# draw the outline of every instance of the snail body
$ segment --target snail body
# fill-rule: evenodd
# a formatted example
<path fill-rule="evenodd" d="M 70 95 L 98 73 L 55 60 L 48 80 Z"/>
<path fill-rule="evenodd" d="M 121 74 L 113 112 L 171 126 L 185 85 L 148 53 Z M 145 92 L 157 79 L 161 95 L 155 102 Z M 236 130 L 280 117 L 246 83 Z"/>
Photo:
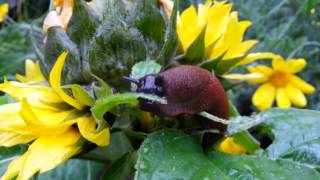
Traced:
<path fill-rule="evenodd" d="M 160 104 L 140 99 L 140 105 L 141 109 L 163 116 L 172 117 L 183 115 L 195 115 L 203 111 L 205 111 L 219 117 L 226 119 L 228 118 L 228 105 L 226 96 L 223 88 L 220 82 L 213 74 L 206 70 L 196 66 L 186 65 L 182 65 L 175 67 L 157 74 L 151 74 L 139 79 L 139 86 L 137 90 L 139 92 L 154 94 L 166 98 L 168 104 Z"/>

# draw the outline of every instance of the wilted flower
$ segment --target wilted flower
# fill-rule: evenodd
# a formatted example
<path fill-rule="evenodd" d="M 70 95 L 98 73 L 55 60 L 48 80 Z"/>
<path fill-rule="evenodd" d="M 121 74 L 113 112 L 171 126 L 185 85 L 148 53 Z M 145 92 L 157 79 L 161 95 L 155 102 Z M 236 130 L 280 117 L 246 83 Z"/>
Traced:
<path fill-rule="evenodd" d="M 239 74 L 235 74 L 224 76 L 227 78 L 232 79 L 245 80 L 252 84 L 263 84 L 257 90 L 254 94 L 252 100 L 254 105 L 260 110 L 264 110 L 270 108 L 276 99 L 277 107 L 285 108 L 289 108 L 292 104 L 298 107 L 304 107 L 308 104 L 306 98 L 304 94 L 310 94 L 314 92 L 315 88 L 300 78 L 295 74 L 301 71 L 306 65 L 306 61 L 303 59 L 290 59 L 286 61 L 280 56 L 276 56 L 272 61 L 272 68 L 268 67 L 264 65 L 250 66 L 248 68 L 250 74 L 244 75 Z"/>
<path fill-rule="evenodd" d="M 3 3 L 5 4 L 0 4 L 0 23 L 4 21 L 5 17 L 8 13 L 9 9 L 9 7 L 7 3 Z"/>
<path fill-rule="evenodd" d="M 47 82 L 41 72 L 38 62 L 34 63 L 28 59 L 26 62 L 26 76 L 17 75 L 17 79 L 21 82 L 13 81 L 6 81 L 0 85 L 0 90 L 14 98 L 17 102 L 0 106 L 0 146 L 10 147 L 20 144 L 26 144 L 31 143 L 27 151 L 21 156 L 17 157 L 10 163 L 6 172 L 1 179 L 10 179 L 16 176 L 20 179 L 28 179 L 38 172 L 41 173 L 52 169 L 81 151 L 82 146 L 86 140 L 94 143 L 99 146 L 105 146 L 109 144 L 109 129 L 106 127 L 99 131 L 96 130 L 96 122 L 88 109 L 80 102 L 67 94 L 61 87 L 61 74 L 67 54 L 64 53 L 60 55 L 51 71 L 49 81 Z"/>
<path fill-rule="evenodd" d="M 185 10 L 178 16 L 177 25 L 177 31 L 183 51 L 186 52 L 192 44 L 203 32 L 205 33 L 204 38 L 206 57 L 209 60 L 215 60 L 217 59 L 228 60 L 247 56 L 247 52 L 258 42 L 254 40 L 243 41 L 244 34 L 249 26 L 251 26 L 251 21 L 239 21 L 237 12 L 231 11 L 233 4 L 225 1 L 215 1 L 207 0 L 205 4 L 199 4 L 198 8 L 191 6 Z M 273 53 L 255 53 L 248 55 L 248 59 L 243 59 L 241 63 L 248 63 L 257 59 L 268 58 L 273 58 Z"/>
<path fill-rule="evenodd" d="M 244 147 L 239 144 L 235 143 L 234 138 L 232 137 L 228 137 L 222 141 L 219 145 L 218 149 L 220 152 L 224 152 L 225 153 L 238 155 L 241 154 L 245 154 L 247 151 Z"/>

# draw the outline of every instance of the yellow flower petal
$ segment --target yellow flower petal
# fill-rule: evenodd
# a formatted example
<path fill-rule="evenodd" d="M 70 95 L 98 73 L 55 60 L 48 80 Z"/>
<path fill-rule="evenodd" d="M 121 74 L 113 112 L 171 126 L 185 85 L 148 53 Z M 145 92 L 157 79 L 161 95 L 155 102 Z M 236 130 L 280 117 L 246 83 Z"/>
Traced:
<path fill-rule="evenodd" d="M 36 139 L 36 136 L 32 135 L 23 135 L 12 132 L 6 132 L 0 131 L 0 146 L 11 147 L 20 144 L 26 144 Z"/>
<path fill-rule="evenodd" d="M 68 53 L 64 52 L 58 58 L 56 62 L 51 71 L 50 76 L 50 84 L 53 90 L 67 103 L 76 108 L 80 110 L 83 109 L 84 105 L 79 102 L 65 93 L 61 87 L 60 88 L 61 82 L 61 77 L 63 66 L 67 56 L 67 54 Z"/>
<path fill-rule="evenodd" d="M 31 60 L 26 60 L 25 64 L 25 68 L 26 76 L 24 76 L 17 74 L 15 78 L 21 82 L 25 82 L 23 83 L 29 82 L 33 82 L 31 83 L 45 81 L 47 80 L 45 78 L 41 71 L 39 63 L 39 61 L 35 62 L 35 63 Z"/>
<path fill-rule="evenodd" d="M 0 91 L 2 91 L 6 93 L 10 96 L 14 98 L 15 100 L 20 101 L 24 98 L 27 98 L 29 103 L 40 107 L 44 107 L 53 109 L 57 109 L 56 108 L 42 104 L 44 103 L 40 101 L 44 101 L 54 103 L 59 103 L 63 102 L 61 98 L 54 93 L 51 88 L 45 86 L 35 85 L 30 85 L 13 81 L 9 81 L 11 82 L 5 80 L 4 83 L 0 84 Z"/>
<path fill-rule="evenodd" d="M 109 142 L 110 135 L 108 127 L 99 132 L 96 131 L 96 123 L 93 117 L 80 117 L 78 120 L 78 127 L 80 132 L 83 137 L 89 141 L 94 143 L 98 145 L 99 146 L 106 146 L 110 143 Z"/>
<path fill-rule="evenodd" d="M 194 6 L 191 6 L 185 10 L 178 18 L 177 23 L 177 32 L 183 49 L 185 52 L 188 48 L 197 37 L 198 37 L 202 30 L 203 26 L 201 26 L 197 25 L 197 17 L 196 10 Z"/>
<path fill-rule="evenodd" d="M 232 137 L 227 137 L 226 139 L 222 141 L 218 148 L 219 151 L 222 152 L 230 154 L 240 155 L 241 154 L 245 154 L 247 152 L 245 148 L 242 146 L 234 142 L 234 138 Z"/>
<path fill-rule="evenodd" d="M 23 156 L 20 156 L 16 157 L 13 161 L 12 160 L 8 166 L 7 171 L 2 176 L 0 179 L 3 180 L 8 180 L 12 179 L 18 175 L 20 170 L 25 157 Z"/>
<path fill-rule="evenodd" d="M 263 52 L 265 53 L 251 53 L 246 56 L 242 61 L 238 63 L 238 65 L 242 65 L 251 63 L 259 59 L 271 59 L 275 57 L 276 55 L 272 53 L 268 52 Z"/>
<path fill-rule="evenodd" d="M 5 4 L 0 4 L 0 23 L 4 21 L 5 17 L 8 13 L 9 9 L 9 7 L 7 3 L 3 3 Z"/>
<path fill-rule="evenodd" d="M 289 108 L 291 107 L 291 103 L 286 93 L 286 89 L 284 88 L 278 88 L 276 92 L 276 96 L 277 106 L 281 108 Z"/>
<path fill-rule="evenodd" d="M 74 0 L 63 0 L 63 5 L 62 10 L 60 14 L 60 18 L 63 25 L 64 29 L 67 29 L 67 25 L 68 25 L 70 19 L 71 19 L 73 11 Z"/>
<path fill-rule="evenodd" d="M 265 75 L 261 73 L 252 73 L 248 74 L 229 74 L 222 76 L 227 79 L 232 80 L 247 81 L 254 84 L 265 82 L 267 79 Z"/>
<path fill-rule="evenodd" d="M 59 7 L 63 5 L 63 1 L 65 0 L 54 0 L 54 5 L 55 7 Z"/>
<path fill-rule="evenodd" d="M 291 82 L 289 82 L 293 84 L 291 85 L 293 85 L 297 88 L 301 90 L 303 92 L 307 94 L 311 94 L 315 92 L 315 88 L 311 85 L 307 83 L 303 80 L 297 76 L 293 75 L 291 78 Z"/>
<path fill-rule="evenodd" d="M 35 141 L 31 145 L 25 154 L 23 154 L 23 161 L 20 168 L 19 173 L 17 180 L 28 179 L 38 172 L 41 173 L 48 171 L 56 167 L 67 160 L 71 157 L 79 152 L 81 148 L 81 144 L 78 143 L 81 137 L 79 133 L 75 129 L 70 128 L 69 130 L 62 134 L 53 136 L 44 136 L 40 137 Z M 10 171 L 10 169 L 7 170 Z"/>
<path fill-rule="evenodd" d="M 46 17 L 43 23 L 43 32 L 46 33 L 48 32 L 49 28 L 54 27 L 59 27 L 64 28 L 64 25 L 59 16 L 57 12 L 53 10 L 54 11 L 50 11 Z"/>
<path fill-rule="evenodd" d="M 65 120 L 65 118 L 69 115 L 67 114 L 56 114 L 52 113 L 47 115 L 48 116 L 52 116 L 56 118 L 51 118 L 55 121 L 50 121 L 50 118 L 47 118 L 42 120 L 36 115 L 26 99 L 22 99 L 22 108 L 21 113 L 20 113 L 24 120 L 27 126 L 29 127 L 30 131 L 36 134 L 41 135 L 55 135 L 60 134 L 64 132 L 69 129 L 72 124 L 76 123 L 76 120 Z"/>
<path fill-rule="evenodd" d="M 230 48 L 227 52 L 224 57 L 225 60 L 237 58 L 244 56 L 247 51 L 251 49 L 254 45 L 258 43 L 258 41 L 254 40 L 250 40 L 248 41 L 242 42 L 237 45 L 234 46 Z"/>
<path fill-rule="evenodd" d="M 301 59 L 303 58 L 299 59 L 291 59 L 286 62 L 287 64 L 288 71 L 292 73 L 296 73 L 299 72 L 304 69 L 307 63 L 306 63 L 305 59 Z"/>
<path fill-rule="evenodd" d="M 272 68 L 275 70 L 286 70 L 287 68 L 285 60 L 280 56 L 276 56 L 272 61 Z"/>
<path fill-rule="evenodd" d="M 206 33 L 205 39 L 205 43 L 206 47 L 211 46 L 211 44 L 217 41 L 222 35 L 222 34 L 226 32 L 227 25 L 230 18 L 229 15 L 231 11 L 232 7 L 231 3 L 226 4 L 226 1 L 222 2 L 215 1 L 213 5 L 208 12 L 208 19 Z"/>
<path fill-rule="evenodd" d="M 307 101 L 306 98 L 302 92 L 303 91 L 301 91 L 295 87 L 289 84 L 286 88 L 286 92 L 290 100 L 295 106 L 300 107 L 305 107 L 307 105 Z"/>
<path fill-rule="evenodd" d="M 264 65 L 259 65 L 255 66 L 250 66 L 248 67 L 248 71 L 251 73 L 258 73 L 256 72 L 260 73 L 265 74 L 263 75 L 268 76 L 272 74 L 273 72 L 274 71 L 270 68 Z"/>
<path fill-rule="evenodd" d="M 28 134 L 24 132 L 28 131 L 27 130 L 26 126 L 23 120 L 19 114 L 19 113 L 21 110 L 21 103 L 14 103 L 10 104 L 0 105 L 0 132 L 12 132 L 24 134 Z"/>
<path fill-rule="evenodd" d="M 273 87 L 270 83 L 266 83 L 259 87 L 254 94 L 253 98 L 252 99 L 253 104 L 260 110 L 262 111 L 263 110 L 270 108 L 273 104 L 275 98 L 276 92 L 275 87 Z"/>

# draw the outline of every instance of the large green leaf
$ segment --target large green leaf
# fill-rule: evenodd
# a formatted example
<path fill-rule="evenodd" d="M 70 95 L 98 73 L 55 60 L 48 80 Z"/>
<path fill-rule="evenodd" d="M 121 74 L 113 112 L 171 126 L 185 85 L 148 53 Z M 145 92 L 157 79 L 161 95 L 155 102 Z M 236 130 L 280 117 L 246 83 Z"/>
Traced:
<path fill-rule="evenodd" d="M 103 164 L 91 161 L 85 160 L 71 159 L 73 160 L 69 160 L 62 165 L 53 170 L 39 175 L 38 179 L 41 180 L 69 180 L 92 179 L 96 179 L 100 172 L 103 167 Z"/>
<path fill-rule="evenodd" d="M 292 159 L 296 161 L 313 165 L 320 167 L 320 112 L 316 111 L 308 110 L 290 109 L 286 110 L 280 109 L 273 109 L 263 113 L 258 116 L 272 132 L 274 139 L 272 144 L 265 151 L 264 155 L 273 158 L 278 158 L 280 157 Z"/>
<path fill-rule="evenodd" d="M 272 160 L 265 157 L 247 156 L 248 155 L 237 156 L 224 154 L 216 152 L 209 153 L 208 156 L 204 153 L 199 143 L 189 136 L 179 131 L 169 129 L 165 130 L 162 130 L 149 136 L 142 145 L 139 150 L 138 160 L 136 164 L 136 170 L 135 180 L 142 180 L 182 179 L 195 180 L 203 179 L 207 180 L 216 179 L 302 179 L 320 179 L 320 174 L 315 170 L 306 166 L 291 161 L 279 159 L 277 160 Z"/>
<path fill-rule="evenodd" d="M 83 159 L 88 159 L 95 160 L 101 162 L 105 164 L 111 164 L 116 161 L 124 155 L 134 150 L 128 138 L 124 132 L 118 131 L 120 132 L 115 132 L 110 135 L 110 143 L 108 146 L 104 147 L 98 147 L 87 153 L 79 155 L 78 158 Z"/>
<path fill-rule="evenodd" d="M 119 180 L 125 179 L 133 172 L 134 168 L 135 161 L 135 157 L 133 153 L 127 153 L 110 166 L 110 167 L 101 178 L 103 180 Z"/>
<path fill-rule="evenodd" d="M 319 132 L 320 124 L 320 112 L 311 110 L 289 109 L 272 109 L 251 117 L 241 117 L 239 116 L 231 119 L 232 123 L 228 128 L 228 133 L 232 134 L 244 131 L 258 125 L 260 135 L 267 135 L 273 139 L 272 143 L 265 151 L 262 155 L 271 158 L 287 158 L 319 168 L 320 166 L 320 153 L 319 149 L 320 145 L 320 130 Z"/>

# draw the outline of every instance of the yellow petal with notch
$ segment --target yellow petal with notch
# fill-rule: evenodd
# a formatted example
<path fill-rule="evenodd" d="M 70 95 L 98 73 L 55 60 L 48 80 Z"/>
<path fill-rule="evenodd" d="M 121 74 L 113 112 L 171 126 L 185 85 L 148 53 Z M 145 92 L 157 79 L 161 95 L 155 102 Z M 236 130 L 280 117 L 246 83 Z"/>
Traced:
<path fill-rule="evenodd" d="M 25 71 L 26 75 L 24 76 L 18 74 L 16 75 L 16 79 L 21 82 L 25 82 L 24 83 L 30 82 L 34 83 L 35 82 L 39 82 L 46 81 L 45 77 L 44 76 L 41 71 L 39 61 L 35 62 L 34 62 L 31 60 L 26 60 L 25 63 Z"/>
<path fill-rule="evenodd" d="M 108 128 L 105 128 L 99 132 L 96 131 L 96 123 L 93 117 L 82 117 L 78 118 L 78 127 L 80 132 L 83 137 L 89 141 L 94 143 L 98 145 L 99 146 L 107 146 L 109 143 L 110 133 Z"/>
<path fill-rule="evenodd" d="M 63 68 L 67 55 L 66 51 L 65 53 L 64 51 L 58 58 L 56 62 L 51 71 L 49 80 L 52 88 L 65 102 L 74 107 L 80 110 L 84 108 L 84 105 L 79 102 L 65 93 L 61 87 L 61 76 Z"/>

